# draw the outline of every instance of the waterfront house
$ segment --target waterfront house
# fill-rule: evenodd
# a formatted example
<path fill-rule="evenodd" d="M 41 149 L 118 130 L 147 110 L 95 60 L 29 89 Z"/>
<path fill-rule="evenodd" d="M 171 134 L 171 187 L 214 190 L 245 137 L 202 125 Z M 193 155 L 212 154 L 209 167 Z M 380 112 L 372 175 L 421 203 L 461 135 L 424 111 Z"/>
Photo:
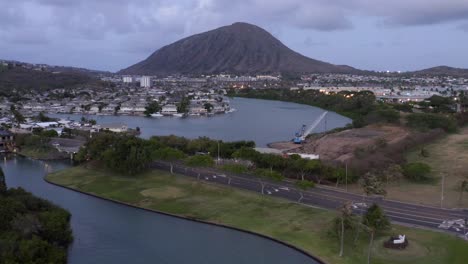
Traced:
<path fill-rule="evenodd" d="M 202 107 L 204 106 L 194 104 L 195 105 L 191 105 L 189 109 L 189 114 L 195 115 L 200 114 L 200 115 L 208 113 L 207 112 L 206 108 Z"/>
<path fill-rule="evenodd" d="M 1 131 L 0 129 L 0 152 L 2 152 L 6 151 L 7 146 L 14 143 L 14 136 L 11 132 L 2 129 Z"/>
<path fill-rule="evenodd" d="M 168 104 L 164 106 L 163 105 L 161 112 L 161 114 L 166 115 L 170 115 L 177 114 L 177 106 L 173 104 Z"/>
<path fill-rule="evenodd" d="M 128 127 L 126 124 L 120 123 L 116 123 L 114 124 L 107 124 L 97 125 L 96 128 L 100 131 L 109 131 L 117 133 L 121 133 L 126 132 L 128 131 Z"/>
<path fill-rule="evenodd" d="M 212 112 L 215 113 L 223 113 L 225 112 L 225 108 L 221 105 L 215 104 L 213 107 Z"/>

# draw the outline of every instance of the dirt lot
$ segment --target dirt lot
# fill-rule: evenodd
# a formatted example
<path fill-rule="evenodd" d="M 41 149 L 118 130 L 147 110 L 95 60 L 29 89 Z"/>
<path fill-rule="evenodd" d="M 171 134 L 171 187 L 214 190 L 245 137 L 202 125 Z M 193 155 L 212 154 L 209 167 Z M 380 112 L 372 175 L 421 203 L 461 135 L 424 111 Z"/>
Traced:
<path fill-rule="evenodd" d="M 373 168 L 380 168 L 385 167 L 392 163 L 399 163 L 403 161 L 404 157 L 402 153 L 409 148 L 416 145 L 427 141 L 439 136 L 443 132 L 436 130 L 423 133 L 413 131 L 403 126 L 391 125 L 371 125 L 363 128 L 346 130 L 336 133 L 321 135 L 317 135 L 310 138 L 303 144 L 299 146 L 289 142 L 283 142 L 271 144 L 271 147 L 287 151 L 320 155 L 320 160 L 334 164 L 343 164 L 347 163 L 350 167 L 363 172 Z"/>

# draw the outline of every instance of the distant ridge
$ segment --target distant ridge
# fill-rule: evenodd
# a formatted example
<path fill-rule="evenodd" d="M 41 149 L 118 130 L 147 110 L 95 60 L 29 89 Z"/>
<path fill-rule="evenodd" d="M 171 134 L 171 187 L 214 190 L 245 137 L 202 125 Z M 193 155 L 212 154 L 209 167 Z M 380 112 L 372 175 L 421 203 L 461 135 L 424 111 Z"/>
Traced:
<path fill-rule="evenodd" d="M 231 25 L 222 27 L 206 32 L 188 37 L 161 48 L 144 60 L 119 72 L 121 74 L 140 74 L 151 75 L 220 73 L 224 72 L 233 73 L 279 73 L 283 72 L 306 73 L 361 73 L 361 71 L 349 66 L 341 65 L 335 65 L 306 57 L 290 49 L 265 30 L 257 26 L 239 22 Z"/>
<path fill-rule="evenodd" d="M 468 77 L 468 69 L 457 68 L 446 66 L 436 66 L 438 67 L 434 67 L 417 71 L 410 72 L 411 74 L 418 75 L 439 76 L 443 76 L 464 77 Z"/>

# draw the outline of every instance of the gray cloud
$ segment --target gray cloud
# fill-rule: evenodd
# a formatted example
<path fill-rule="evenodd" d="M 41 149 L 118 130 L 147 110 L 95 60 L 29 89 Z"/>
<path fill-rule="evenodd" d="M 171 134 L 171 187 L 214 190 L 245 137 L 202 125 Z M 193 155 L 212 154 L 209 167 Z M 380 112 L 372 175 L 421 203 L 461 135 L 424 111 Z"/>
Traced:
<path fill-rule="evenodd" d="M 320 46 L 329 46 L 330 44 L 330 43 L 326 41 L 316 40 L 312 39 L 311 37 L 307 37 L 304 41 L 304 45 L 309 46 L 307 47 Z"/>
<path fill-rule="evenodd" d="M 86 48 L 101 51 L 111 51 L 117 54 L 126 53 L 139 57 L 143 57 L 158 48 L 182 37 L 239 21 L 243 21 L 258 24 L 281 38 L 282 34 L 291 29 L 326 32 L 352 30 L 354 19 L 370 19 L 388 27 L 424 26 L 445 23 L 457 23 L 459 30 L 468 31 L 468 0 L 462 0 L 326 0 L 171 0 L 0 0 L 0 41 L 31 46 L 52 43 L 56 46 L 78 53 Z M 306 41 L 305 46 L 315 45 L 320 42 Z"/>

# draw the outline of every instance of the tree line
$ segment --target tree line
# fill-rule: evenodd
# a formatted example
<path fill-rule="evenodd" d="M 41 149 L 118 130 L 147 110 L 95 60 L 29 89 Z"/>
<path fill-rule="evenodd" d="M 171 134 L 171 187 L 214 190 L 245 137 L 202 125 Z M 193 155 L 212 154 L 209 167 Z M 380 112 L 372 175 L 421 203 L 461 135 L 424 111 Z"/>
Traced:
<path fill-rule="evenodd" d="M 440 128 L 447 132 L 455 132 L 461 120 L 465 123 L 468 122 L 468 117 L 463 119 L 463 114 L 454 114 L 456 106 L 452 98 L 438 96 L 434 95 L 426 100 L 418 103 L 393 103 L 377 102 L 374 94 L 370 91 L 362 91 L 358 92 L 344 91 L 324 93 L 317 90 L 301 90 L 275 89 L 249 89 L 237 90 L 231 89 L 228 93 L 229 96 L 285 101 L 309 105 L 331 110 L 348 117 L 353 120 L 353 127 L 358 128 L 369 124 L 378 123 L 400 123 L 401 116 L 401 112 L 407 112 L 404 116 L 408 126 L 416 129 L 423 130 Z M 468 102 L 467 97 L 462 93 L 459 101 L 463 107 Z M 413 113 L 413 105 L 417 105 L 421 111 L 420 113 Z"/>
<path fill-rule="evenodd" d="M 7 189 L 4 174 L 0 168 L 0 264 L 15 263 L 22 263 L 26 264 L 39 263 L 56 263 L 58 264 L 67 262 L 67 249 L 73 239 L 72 232 L 70 226 L 70 213 L 46 200 L 37 197 L 26 191 L 21 188 L 11 189 Z"/>
<path fill-rule="evenodd" d="M 93 136 L 77 154 L 74 159 L 79 162 L 96 161 L 113 171 L 130 175 L 135 175 L 147 169 L 152 161 L 159 160 L 168 161 L 169 163 L 182 162 L 189 166 L 200 167 L 211 167 L 215 165 L 218 157 L 224 160 L 230 160 L 230 164 L 217 166 L 218 168 L 237 173 L 247 173 L 276 180 L 280 180 L 286 177 L 296 179 L 305 182 L 338 181 L 344 183 L 347 172 L 342 168 L 335 168 L 325 164 L 318 160 L 303 159 L 298 155 L 284 156 L 260 153 L 254 149 L 255 143 L 251 141 L 226 142 L 202 137 L 195 139 L 191 139 L 175 136 L 154 136 L 147 140 L 128 135 L 105 132 Z M 347 179 L 350 183 L 356 181 L 358 177 L 352 171 L 348 171 Z M 240 160 L 245 162 L 235 162 Z"/>

